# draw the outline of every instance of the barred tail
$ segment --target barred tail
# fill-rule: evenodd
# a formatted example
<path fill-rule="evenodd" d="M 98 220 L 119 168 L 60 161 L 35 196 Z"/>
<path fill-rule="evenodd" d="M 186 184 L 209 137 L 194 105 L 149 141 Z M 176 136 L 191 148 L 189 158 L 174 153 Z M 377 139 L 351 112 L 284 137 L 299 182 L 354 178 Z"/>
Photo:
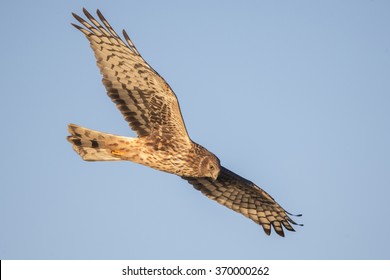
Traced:
<path fill-rule="evenodd" d="M 117 156 L 113 152 L 109 147 L 111 142 L 112 143 L 119 138 L 128 139 L 127 137 L 123 137 L 111 134 L 101 132 L 82 127 L 74 124 L 68 124 L 68 131 L 71 135 L 66 138 L 72 145 L 74 150 L 81 156 L 83 160 L 90 161 L 118 161 L 123 159 Z"/>

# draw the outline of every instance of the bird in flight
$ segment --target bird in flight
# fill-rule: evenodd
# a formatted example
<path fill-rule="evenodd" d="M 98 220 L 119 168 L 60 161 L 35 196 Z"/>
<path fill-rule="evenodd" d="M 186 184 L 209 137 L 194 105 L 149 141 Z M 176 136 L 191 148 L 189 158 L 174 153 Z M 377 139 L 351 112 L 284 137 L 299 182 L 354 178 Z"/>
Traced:
<path fill-rule="evenodd" d="M 278 235 L 284 236 L 283 228 L 294 232 L 292 225 L 297 225 L 289 215 L 270 195 L 253 183 L 222 166 L 218 157 L 202 146 L 192 141 L 187 132 L 176 95 L 168 84 L 143 58 L 125 31 L 123 30 L 124 40 L 117 34 L 98 9 L 97 14 L 101 23 L 92 16 L 87 10 L 82 9 L 89 22 L 73 13 L 74 18 L 83 26 L 72 24 L 86 36 L 95 55 L 98 67 L 103 77 L 103 82 L 108 95 L 115 104 L 133 131 L 138 135 L 134 138 L 116 135 L 93 130 L 73 124 L 68 124 L 68 130 L 71 135 L 66 138 L 72 145 L 74 150 L 86 161 L 132 161 L 162 171 L 177 175 L 187 181 L 209 198 L 247 217 L 262 226 L 266 234 L 270 235 L 272 226 Z"/>

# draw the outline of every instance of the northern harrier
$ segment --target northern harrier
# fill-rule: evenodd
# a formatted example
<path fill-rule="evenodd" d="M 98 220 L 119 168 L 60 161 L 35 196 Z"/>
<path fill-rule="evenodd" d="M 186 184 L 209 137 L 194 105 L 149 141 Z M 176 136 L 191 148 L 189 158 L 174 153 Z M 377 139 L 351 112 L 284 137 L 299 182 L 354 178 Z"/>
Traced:
<path fill-rule="evenodd" d="M 271 225 L 279 236 L 284 236 L 283 227 L 291 231 L 295 231 L 290 224 L 298 225 L 287 215 L 291 215 L 282 208 L 270 195 L 250 181 L 243 178 L 224 167 L 220 165 L 219 159 L 205 148 L 191 140 L 187 132 L 180 110 L 178 101 L 173 91 L 167 83 L 142 57 L 124 30 L 124 42 L 97 9 L 97 14 L 103 25 L 96 20 L 87 10 L 83 9 L 85 16 L 89 19 L 90 23 L 77 15 L 72 15 L 84 26 L 73 25 L 85 34 L 95 55 L 108 95 L 116 105 L 131 128 L 139 137 L 133 138 L 115 135 L 96 131 L 69 123 L 68 129 L 70 134 L 67 138 L 77 153 L 86 161 L 114 161 L 127 160 L 180 176 L 209 198 L 249 218 L 262 226 L 268 236 L 271 232 Z"/>

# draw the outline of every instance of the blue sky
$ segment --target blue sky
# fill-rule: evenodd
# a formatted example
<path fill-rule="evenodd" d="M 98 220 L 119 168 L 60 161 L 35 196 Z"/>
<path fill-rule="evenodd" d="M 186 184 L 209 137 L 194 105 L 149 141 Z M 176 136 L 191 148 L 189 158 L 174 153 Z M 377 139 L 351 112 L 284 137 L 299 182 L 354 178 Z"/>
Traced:
<path fill-rule="evenodd" d="M 1 145 L 0 210 L 3 215 L 0 233 L 0 259 L 389 259 L 390 214 L 390 129 L 390 5 L 388 1 L 56 1 L 3 1 L 0 5 L 0 22 L 2 27 L 0 76 L 2 87 L 0 97 Z M 117 31 L 126 29 L 143 56 L 168 82 L 177 94 L 190 137 L 216 154 L 225 166 L 262 187 L 290 212 L 304 214 L 296 221 L 306 224 L 282 238 L 273 233 L 269 238 L 258 225 L 208 199 L 180 178 L 128 162 L 89 163 L 81 160 L 66 141 L 66 125 L 71 122 L 94 129 L 124 135 L 134 135 L 105 93 L 93 54 L 84 36 L 70 25 L 72 11 L 81 14 L 82 6 L 94 12 L 98 7 Z"/>

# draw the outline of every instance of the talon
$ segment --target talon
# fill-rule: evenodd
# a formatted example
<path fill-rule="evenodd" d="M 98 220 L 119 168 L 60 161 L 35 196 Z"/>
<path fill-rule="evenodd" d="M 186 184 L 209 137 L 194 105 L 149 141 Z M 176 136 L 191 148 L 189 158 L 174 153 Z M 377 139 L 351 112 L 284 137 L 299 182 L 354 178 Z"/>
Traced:
<path fill-rule="evenodd" d="M 113 156 L 123 156 L 124 154 L 124 152 L 119 150 L 112 150 L 111 153 Z"/>

